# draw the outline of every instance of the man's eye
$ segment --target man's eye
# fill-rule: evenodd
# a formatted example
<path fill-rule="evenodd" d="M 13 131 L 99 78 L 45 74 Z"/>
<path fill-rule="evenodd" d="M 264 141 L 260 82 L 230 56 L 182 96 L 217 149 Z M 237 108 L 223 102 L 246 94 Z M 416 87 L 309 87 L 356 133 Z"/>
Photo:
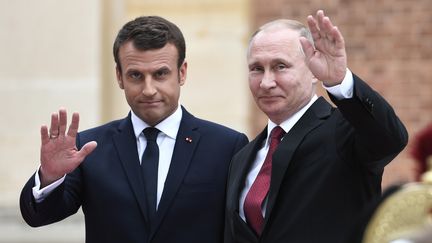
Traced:
<path fill-rule="evenodd" d="M 137 79 L 135 80 L 141 79 L 142 76 L 141 73 L 137 72 L 133 72 L 129 74 L 129 77 L 133 79 Z"/>
<path fill-rule="evenodd" d="M 155 73 L 155 77 L 160 79 L 169 74 L 169 71 L 165 69 L 161 70 L 159 70 Z"/>
<path fill-rule="evenodd" d="M 287 68 L 287 66 L 283 64 L 279 64 L 274 68 L 277 70 L 285 70 L 283 69 Z"/>
<path fill-rule="evenodd" d="M 253 66 L 255 67 L 251 67 L 250 70 L 252 72 L 262 72 L 263 70 L 263 68 L 258 66 Z"/>

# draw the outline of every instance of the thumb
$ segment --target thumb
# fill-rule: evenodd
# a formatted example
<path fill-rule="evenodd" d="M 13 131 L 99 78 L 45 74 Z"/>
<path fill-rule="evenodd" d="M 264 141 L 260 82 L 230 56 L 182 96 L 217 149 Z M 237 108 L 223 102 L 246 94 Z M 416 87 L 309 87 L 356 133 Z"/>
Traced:
<path fill-rule="evenodd" d="M 304 37 L 300 37 L 300 41 L 302 49 L 305 55 L 307 63 L 309 62 L 309 61 L 313 56 L 315 52 L 315 49 L 311 42 L 306 38 Z"/>
<path fill-rule="evenodd" d="M 87 143 L 86 143 L 81 149 L 78 153 L 79 153 L 79 156 L 83 159 L 87 156 L 92 152 L 94 151 L 94 150 L 97 146 L 97 142 L 95 141 L 91 141 Z"/>

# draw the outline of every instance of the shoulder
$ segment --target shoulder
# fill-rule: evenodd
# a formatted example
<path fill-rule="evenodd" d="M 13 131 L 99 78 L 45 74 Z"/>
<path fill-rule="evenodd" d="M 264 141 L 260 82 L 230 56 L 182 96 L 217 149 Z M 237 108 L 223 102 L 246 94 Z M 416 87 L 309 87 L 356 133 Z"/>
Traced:
<path fill-rule="evenodd" d="M 248 138 L 244 133 L 240 132 L 221 124 L 203 119 L 194 117 L 189 114 L 183 120 L 180 129 L 191 130 L 199 134 L 200 138 L 200 142 L 204 147 L 205 145 L 212 146 L 219 146 L 219 148 L 226 147 L 236 147 L 235 152 L 236 151 L 248 143 Z"/>
<path fill-rule="evenodd" d="M 234 136 L 245 135 L 242 133 L 226 126 L 215 122 L 200 118 L 196 117 L 190 113 L 183 107 L 183 113 L 182 124 L 186 126 L 190 126 L 193 130 L 199 131 L 200 133 L 204 134 L 225 135 L 223 136 L 229 135 Z"/>
<path fill-rule="evenodd" d="M 264 130 L 260 133 L 252 140 L 248 143 L 240 150 L 238 152 L 233 158 L 233 162 L 234 161 L 240 158 L 240 160 L 243 160 L 243 158 L 249 156 L 250 153 L 254 151 L 256 151 L 261 147 L 263 143 L 266 138 L 266 129 L 262 129 Z"/>
<path fill-rule="evenodd" d="M 236 135 L 241 134 L 240 132 L 221 124 L 203 119 L 197 118 L 195 118 L 195 125 L 196 123 L 198 129 L 203 132 L 216 133 L 220 133 Z"/>
<path fill-rule="evenodd" d="M 128 118 L 124 118 L 122 119 L 114 120 L 106 123 L 102 125 L 84 130 L 80 132 L 79 132 L 78 136 L 79 140 L 83 142 L 95 140 L 102 140 L 107 137 L 110 137 L 119 132 L 120 128 L 125 124 L 130 123 L 130 119 Z"/>

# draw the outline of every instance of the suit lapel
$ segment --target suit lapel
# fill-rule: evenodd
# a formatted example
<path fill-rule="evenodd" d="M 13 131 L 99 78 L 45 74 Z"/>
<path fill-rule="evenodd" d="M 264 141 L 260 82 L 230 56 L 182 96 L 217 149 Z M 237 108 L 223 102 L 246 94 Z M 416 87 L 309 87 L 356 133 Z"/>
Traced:
<path fill-rule="evenodd" d="M 243 148 L 233 159 L 230 170 L 227 189 L 227 210 L 231 214 L 227 217 L 232 217 L 233 223 L 234 231 L 239 231 L 245 233 L 238 236 L 246 238 L 242 241 L 238 239 L 236 239 L 240 242 L 257 242 L 258 239 L 256 235 L 253 231 L 247 224 L 239 215 L 239 203 L 241 191 L 243 190 L 246 177 L 254 160 L 256 156 L 256 153 L 260 148 L 267 135 L 267 129 L 264 129 L 257 137 Z"/>
<path fill-rule="evenodd" d="M 197 126 L 195 124 L 195 118 L 182 107 L 183 112 L 182 119 L 177 136 L 168 174 L 164 186 L 164 188 L 157 212 L 157 216 L 152 224 L 154 227 L 151 238 L 154 235 L 173 201 L 177 192 L 178 191 L 187 172 L 195 150 L 200 140 L 200 134 L 197 130 Z"/>
<path fill-rule="evenodd" d="M 264 227 L 271 215 L 272 210 L 277 199 L 277 197 L 283 178 L 292 159 L 293 154 L 303 139 L 310 131 L 324 122 L 327 117 L 331 114 L 331 105 L 324 100 L 321 96 L 306 112 L 290 131 L 286 134 L 273 155 L 272 166 L 272 174 L 269 194 L 264 225 Z"/>
<path fill-rule="evenodd" d="M 257 137 L 243 148 L 238 154 L 231 164 L 229 179 L 228 183 L 227 202 L 235 203 L 229 207 L 238 213 L 239 210 L 239 200 L 242 189 L 243 190 L 246 178 L 246 177 L 255 158 L 257 152 L 260 148 L 267 135 L 265 128 Z"/>
<path fill-rule="evenodd" d="M 136 139 L 129 114 L 129 116 L 120 123 L 119 128 L 119 133 L 113 136 L 114 144 L 120 158 L 120 161 L 128 179 L 139 205 L 142 213 L 146 221 L 148 222 L 148 217 L 146 209 L 145 197 L 146 197 L 144 190 L 140 166 L 137 149 Z"/>

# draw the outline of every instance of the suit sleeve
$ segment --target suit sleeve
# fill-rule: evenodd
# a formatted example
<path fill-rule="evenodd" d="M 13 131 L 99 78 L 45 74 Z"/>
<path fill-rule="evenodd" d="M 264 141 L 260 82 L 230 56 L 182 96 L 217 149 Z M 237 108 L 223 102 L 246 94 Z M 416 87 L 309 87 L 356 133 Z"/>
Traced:
<path fill-rule="evenodd" d="M 30 178 L 21 191 L 20 200 L 20 210 L 23 218 L 27 224 L 33 227 L 37 227 L 57 222 L 77 212 L 81 204 L 81 184 L 80 167 L 79 167 L 66 176 L 64 182 L 55 189 L 41 202 L 36 202 L 33 195 L 32 190 L 35 180 L 34 175 Z M 79 147 L 78 142 L 77 145 Z"/>
<path fill-rule="evenodd" d="M 21 193 L 20 198 L 20 208 L 22 216 L 29 226 L 37 227 L 53 223 L 61 220 L 77 212 L 79 205 L 74 205 L 67 202 L 71 202 L 66 195 L 68 194 L 65 190 L 65 183 L 63 183 L 48 195 L 42 202 L 36 203 L 32 193 L 32 188 L 34 185 L 34 175 L 28 181 L 24 187 Z"/>
<path fill-rule="evenodd" d="M 248 144 L 249 141 L 246 135 L 242 133 L 240 133 L 237 138 L 234 149 L 233 154 L 234 155 L 247 144 Z"/>
<path fill-rule="evenodd" d="M 344 138 L 348 134 L 352 134 L 348 139 L 350 144 L 352 144 L 352 150 L 347 153 L 355 157 L 353 158 L 361 163 L 365 163 L 371 168 L 381 169 L 388 163 L 405 147 L 408 141 L 408 134 L 406 128 L 397 116 L 388 102 L 358 77 L 353 74 L 354 80 L 354 93 L 352 98 L 339 100 L 331 95 L 329 96 L 336 105 L 348 124 L 347 126 L 341 122 L 338 137 Z"/>

